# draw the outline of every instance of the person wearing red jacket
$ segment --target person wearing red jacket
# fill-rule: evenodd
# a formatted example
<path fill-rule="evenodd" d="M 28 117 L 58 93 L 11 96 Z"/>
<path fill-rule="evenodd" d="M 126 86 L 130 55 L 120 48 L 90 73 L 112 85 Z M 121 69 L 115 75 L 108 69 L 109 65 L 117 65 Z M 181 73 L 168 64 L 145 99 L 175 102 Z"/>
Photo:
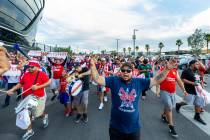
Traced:
<path fill-rule="evenodd" d="M 50 87 L 52 91 L 53 95 L 51 99 L 52 102 L 56 97 L 57 96 L 56 94 L 56 90 L 58 94 L 58 89 L 60 86 L 60 80 L 62 73 L 63 69 L 64 71 L 64 66 L 67 60 L 67 56 L 66 59 L 62 62 L 60 59 L 56 58 L 54 59 L 54 63 L 49 57 L 48 60 L 51 64 L 52 66 L 52 81 Z"/>

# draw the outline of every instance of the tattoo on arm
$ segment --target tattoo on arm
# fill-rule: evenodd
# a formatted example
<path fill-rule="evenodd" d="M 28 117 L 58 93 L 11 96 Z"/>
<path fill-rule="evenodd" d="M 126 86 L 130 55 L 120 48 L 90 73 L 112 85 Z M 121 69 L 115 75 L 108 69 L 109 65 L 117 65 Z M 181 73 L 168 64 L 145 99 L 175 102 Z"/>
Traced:
<path fill-rule="evenodd" d="M 160 73 L 154 78 L 157 84 L 162 82 L 166 77 L 169 71 L 169 70 L 166 69 Z"/>
<path fill-rule="evenodd" d="M 165 77 L 168 71 L 166 70 L 164 70 L 164 71 L 157 75 L 155 79 L 158 81 L 159 81 L 164 77 Z"/>

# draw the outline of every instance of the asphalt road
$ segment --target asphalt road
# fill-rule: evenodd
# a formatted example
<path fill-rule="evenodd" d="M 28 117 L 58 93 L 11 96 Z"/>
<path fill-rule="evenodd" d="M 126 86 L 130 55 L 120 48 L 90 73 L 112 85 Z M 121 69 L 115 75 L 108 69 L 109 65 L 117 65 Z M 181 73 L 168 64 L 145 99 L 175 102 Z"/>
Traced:
<path fill-rule="evenodd" d="M 43 129 L 41 124 L 41 120 L 38 120 L 33 123 L 35 134 L 30 140 L 92 140 L 109 140 L 108 130 L 109 126 L 110 108 L 110 95 L 109 97 L 109 101 L 101 112 L 97 109 L 99 104 L 98 98 L 96 94 L 96 87 L 91 85 L 91 89 L 89 99 L 89 112 L 88 114 L 89 118 L 89 122 L 86 124 L 82 123 L 76 124 L 74 122 L 75 114 L 67 119 L 64 115 L 64 107 L 57 101 L 52 102 L 48 99 L 46 110 L 49 114 L 49 121 L 50 119 L 49 128 Z M 168 126 L 162 122 L 160 118 L 161 110 L 162 106 L 159 98 L 155 96 L 152 91 L 148 91 L 148 95 L 145 101 L 141 101 L 141 118 L 142 124 L 141 135 L 141 139 L 146 140 L 173 140 L 168 131 Z M 14 108 L 16 105 L 15 97 L 13 96 L 10 106 L 6 108 L 0 108 L 0 140 L 19 140 L 24 133 L 24 131 L 19 129 L 15 125 L 15 117 Z M 180 140 L 210 140 L 210 136 L 203 131 L 181 114 L 178 114 L 174 111 L 173 115 L 176 129 Z M 210 112 L 210 105 L 205 108 L 206 112 Z M 0 98 L 0 103 L 3 103 L 4 98 L 2 95 Z M 207 80 L 208 85 L 210 85 L 210 76 Z M 177 88 L 178 95 L 181 95 L 181 91 Z M 206 90 L 210 91 L 210 86 L 208 86 Z M 50 98 L 51 94 L 52 93 L 48 93 Z"/>

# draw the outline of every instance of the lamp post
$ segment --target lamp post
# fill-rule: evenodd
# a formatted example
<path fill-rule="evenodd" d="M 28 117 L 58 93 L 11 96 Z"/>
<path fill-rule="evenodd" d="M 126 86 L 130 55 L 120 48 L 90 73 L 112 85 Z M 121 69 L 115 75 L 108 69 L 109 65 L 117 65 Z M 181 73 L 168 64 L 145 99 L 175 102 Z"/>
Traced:
<path fill-rule="evenodd" d="M 135 57 L 135 45 L 136 37 L 135 32 L 139 30 L 135 29 L 133 31 L 133 36 L 132 37 L 133 41 L 133 45 L 134 55 Z"/>
<path fill-rule="evenodd" d="M 119 40 L 121 39 L 116 39 L 117 43 L 117 53 L 118 55 L 119 45 Z"/>

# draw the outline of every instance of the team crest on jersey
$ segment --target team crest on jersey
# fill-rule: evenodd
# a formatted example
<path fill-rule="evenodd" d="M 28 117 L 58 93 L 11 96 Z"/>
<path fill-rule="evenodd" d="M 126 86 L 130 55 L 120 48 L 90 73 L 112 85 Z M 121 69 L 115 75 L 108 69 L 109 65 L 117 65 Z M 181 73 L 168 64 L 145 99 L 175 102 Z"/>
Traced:
<path fill-rule="evenodd" d="M 133 105 L 133 101 L 134 103 L 135 99 L 137 96 L 135 89 L 133 89 L 130 93 L 128 89 L 126 91 L 121 87 L 118 94 L 119 95 L 122 102 L 121 103 L 121 107 L 120 105 L 119 110 L 123 111 L 124 112 L 134 112 L 135 110 L 134 106 Z"/>

